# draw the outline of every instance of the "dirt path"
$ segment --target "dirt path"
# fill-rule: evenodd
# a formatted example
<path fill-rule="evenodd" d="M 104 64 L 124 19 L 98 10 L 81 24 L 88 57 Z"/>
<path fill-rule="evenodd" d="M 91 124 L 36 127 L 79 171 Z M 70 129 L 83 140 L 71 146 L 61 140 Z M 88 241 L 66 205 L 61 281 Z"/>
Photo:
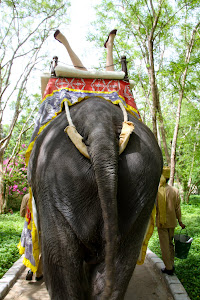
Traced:
<path fill-rule="evenodd" d="M 162 278 L 162 274 L 159 274 L 152 266 L 150 262 L 146 259 L 144 264 L 141 266 L 137 266 L 135 270 L 131 280 L 124 300 L 174 300 L 166 285 Z M 44 281 L 37 282 L 34 280 L 30 282 L 25 280 L 27 269 L 26 269 L 19 278 L 4 299 L 5 300 L 50 300 L 48 293 L 46 289 Z"/>

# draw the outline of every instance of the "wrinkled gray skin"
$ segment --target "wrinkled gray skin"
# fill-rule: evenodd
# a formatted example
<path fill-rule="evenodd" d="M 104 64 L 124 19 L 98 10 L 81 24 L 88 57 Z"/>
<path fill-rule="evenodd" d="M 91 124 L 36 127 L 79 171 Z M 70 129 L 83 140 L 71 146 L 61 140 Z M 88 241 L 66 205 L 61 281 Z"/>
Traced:
<path fill-rule="evenodd" d="M 74 146 L 64 130 L 68 124 L 64 111 L 46 127 L 36 140 L 30 159 L 28 169 L 28 178 L 34 195 L 39 216 L 45 283 L 52 300 L 64 300 L 115 299 L 122 300 L 136 264 L 147 225 L 155 200 L 162 168 L 162 155 L 152 132 L 141 122 L 129 113 L 129 118 L 135 125 L 134 131 L 124 152 L 119 157 L 118 153 L 119 149 L 118 143 L 123 119 L 122 111 L 119 107 L 99 98 L 92 97 L 70 108 L 71 117 L 78 131 L 83 137 L 91 159 L 85 158 Z"/>

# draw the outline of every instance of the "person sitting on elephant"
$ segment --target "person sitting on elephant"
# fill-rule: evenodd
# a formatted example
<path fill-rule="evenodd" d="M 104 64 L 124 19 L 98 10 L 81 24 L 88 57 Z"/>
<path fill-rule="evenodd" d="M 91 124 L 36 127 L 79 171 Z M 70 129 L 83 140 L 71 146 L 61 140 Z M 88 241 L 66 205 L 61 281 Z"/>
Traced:
<path fill-rule="evenodd" d="M 67 50 L 73 64 L 75 68 L 87 71 L 87 70 L 78 57 L 72 49 L 68 41 L 64 35 L 58 30 L 56 30 L 56 32 L 54 34 L 54 38 L 63 44 Z M 113 56 L 113 49 L 114 41 L 116 34 L 117 30 L 115 29 L 110 32 L 106 41 L 104 44 L 104 46 L 107 50 L 106 67 L 106 71 L 114 71 Z"/>

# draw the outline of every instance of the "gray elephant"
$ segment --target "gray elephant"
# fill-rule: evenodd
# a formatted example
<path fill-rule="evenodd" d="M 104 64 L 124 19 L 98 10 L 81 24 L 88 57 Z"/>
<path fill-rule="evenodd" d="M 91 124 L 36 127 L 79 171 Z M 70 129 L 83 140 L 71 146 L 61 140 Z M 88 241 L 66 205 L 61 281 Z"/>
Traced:
<path fill-rule="evenodd" d="M 66 299 L 75 300 L 103 299 L 122 300 L 125 294 L 137 261 L 148 222 L 154 205 L 162 167 L 162 154 L 155 138 L 150 130 L 139 120 L 132 115 L 128 113 L 129 120 L 134 123 L 135 128 L 124 152 L 119 156 L 119 137 L 123 120 L 123 115 L 120 107 L 95 96 L 70 107 L 70 114 L 78 132 L 82 135 L 88 151 L 90 159 L 83 156 L 76 148 L 64 131 L 68 124 L 66 116 L 64 111 L 53 120 L 42 132 L 36 140 L 30 158 L 28 168 L 28 178 L 36 203 L 40 228 L 45 282 L 52 300 L 62 300 Z"/>

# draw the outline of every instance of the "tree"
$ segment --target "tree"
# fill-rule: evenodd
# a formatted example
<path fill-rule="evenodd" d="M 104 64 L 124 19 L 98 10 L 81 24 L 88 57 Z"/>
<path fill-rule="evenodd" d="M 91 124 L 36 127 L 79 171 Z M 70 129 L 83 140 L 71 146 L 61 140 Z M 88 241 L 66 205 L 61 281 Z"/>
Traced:
<path fill-rule="evenodd" d="M 200 110 L 190 102 L 188 100 L 186 104 L 183 101 L 182 110 L 182 117 L 180 123 L 179 129 L 180 133 L 177 142 L 177 155 L 176 161 L 178 178 L 182 185 L 183 191 L 183 195 L 184 199 L 188 204 L 189 200 L 189 196 L 193 193 L 198 193 L 200 185 L 199 169 L 200 151 L 200 121 L 199 123 L 200 117 Z"/>
<path fill-rule="evenodd" d="M 160 130 L 162 139 L 162 145 L 165 163 L 172 165 L 172 177 L 174 178 L 175 170 L 176 150 L 177 146 L 178 130 L 181 119 L 181 107 L 183 100 L 187 97 L 189 85 L 187 79 L 189 74 L 193 72 L 194 61 L 200 62 L 196 52 L 199 47 L 199 24 L 198 20 L 199 14 L 199 3 L 195 0 L 191 1 L 147 0 L 119 0 L 114 3 L 108 0 L 104 0 L 97 8 L 97 20 L 93 26 L 97 25 L 95 33 L 99 31 L 101 37 L 96 41 L 99 44 L 108 27 L 119 28 L 118 34 L 115 40 L 116 50 L 115 62 L 120 51 L 128 56 L 130 78 L 136 82 L 135 97 L 142 116 L 145 116 L 146 123 L 151 115 L 152 121 L 150 125 L 156 138 Z M 94 38 L 90 33 L 90 40 Z M 195 81 L 199 80 L 195 74 Z M 177 112 L 177 119 L 174 113 Z M 170 113 L 166 113 L 167 109 Z"/>
<path fill-rule="evenodd" d="M 112 22 L 117 19 L 118 26 L 123 33 L 119 33 L 121 42 L 117 45 L 121 48 L 124 47 L 125 51 L 129 54 L 129 59 L 137 63 L 133 67 L 139 75 L 146 73 L 148 77 L 148 84 L 151 89 L 151 94 L 149 98 L 151 101 L 150 108 L 152 119 L 152 127 L 154 135 L 157 139 L 157 115 L 159 112 L 159 120 L 161 124 L 163 142 L 166 156 L 168 161 L 170 161 L 164 130 L 162 113 L 160 103 L 159 89 L 157 75 L 163 62 L 165 47 L 169 46 L 170 42 L 172 26 L 175 26 L 177 21 L 175 16 L 176 14 L 169 2 L 165 0 L 147 1 L 143 1 L 139 0 L 135 1 L 125 0 L 119 0 L 115 4 L 110 1 L 103 1 L 103 5 L 97 6 L 97 14 L 99 18 L 98 23 L 105 24 L 100 27 L 100 31 L 104 31 L 108 21 L 106 22 L 105 18 Z"/>
<path fill-rule="evenodd" d="M 1 129 L 0 134 L 0 209 L 2 206 L 2 190 L 3 160 L 4 154 L 9 144 L 18 119 L 29 97 L 27 85 L 38 64 L 44 65 L 46 54 L 43 50 L 44 44 L 50 34 L 58 27 L 61 22 L 68 22 L 63 16 L 66 16 L 66 9 L 69 3 L 62 0 L 51 0 L 47 2 L 42 0 L 35 1 L 35 0 L 26 1 L 22 0 L 2 0 L 0 4 L 1 16 L 1 22 L 0 37 L 1 41 L 0 52 L 0 126 Z M 2 124 L 8 105 L 12 105 L 13 110 L 13 114 L 7 134 L 3 133 L 3 128 Z"/>
<path fill-rule="evenodd" d="M 181 112 L 181 108 L 183 97 L 184 97 L 185 87 L 187 83 L 186 81 L 188 73 L 188 69 L 190 65 L 191 57 L 194 46 L 197 30 L 198 30 L 200 26 L 200 22 L 197 22 L 197 23 L 192 30 L 191 35 L 188 42 L 188 38 L 186 37 L 185 43 L 185 47 L 182 49 L 186 48 L 184 52 L 185 52 L 184 64 L 182 61 L 182 66 L 178 80 L 179 84 L 179 98 L 177 108 L 176 117 L 176 121 L 175 125 L 173 138 L 172 142 L 171 157 L 171 170 L 170 179 L 169 183 L 172 185 L 174 181 L 175 171 L 175 165 L 176 149 L 179 127 Z M 199 46 L 199 43 L 196 44 Z"/>

